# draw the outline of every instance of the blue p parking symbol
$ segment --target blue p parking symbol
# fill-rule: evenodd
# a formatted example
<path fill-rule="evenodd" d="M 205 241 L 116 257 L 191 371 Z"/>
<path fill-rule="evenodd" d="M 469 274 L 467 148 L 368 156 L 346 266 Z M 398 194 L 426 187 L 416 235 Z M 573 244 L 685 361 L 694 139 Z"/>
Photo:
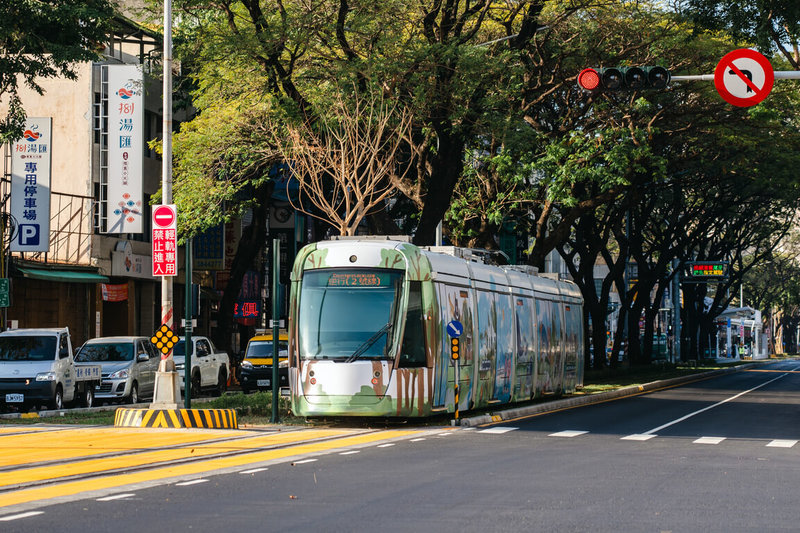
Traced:
<path fill-rule="evenodd" d="M 33 224 L 19 224 L 19 242 L 21 246 L 38 246 L 40 242 L 40 230 L 39 225 Z"/>

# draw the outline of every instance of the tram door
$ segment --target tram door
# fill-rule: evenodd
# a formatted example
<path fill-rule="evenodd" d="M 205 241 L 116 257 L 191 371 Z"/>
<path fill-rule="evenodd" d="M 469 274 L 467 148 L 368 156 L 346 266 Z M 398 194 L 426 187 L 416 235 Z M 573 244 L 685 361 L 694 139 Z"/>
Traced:
<path fill-rule="evenodd" d="M 474 369 L 473 346 L 473 318 L 472 313 L 473 305 L 471 292 L 467 287 L 449 286 L 437 284 L 437 296 L 440 304 L 441 322 L 441 349 L 437 356 L 434 375 L 434 407 L 443 407 L 454 400 L 455 366 L 450 353 L 450 338 L 446 330 L 446 325 L 452 320 L 457 320 L 462 323 L 464 330 L 460 338 L 459 376 L 460 380 L 460 409 L 467 409 L 471 400 L 471 378 Z"/>
<path fill-rule="evenodd" d="M 511 398 L 511 392 L 514 364 L 514 310 L 511 295 L 499 294 L 495 293 L 497 323 L 496 328 L 496 348 L 495 371 L 494 388 L 492 399 L 501 402 L 509 402 Z"/>
<path fill-rule="evenodd" d="M 514 388 L 514 397 L 516 401 L 531 399 L 534 394 L 533 384 L 536 359 L 534 304 L 532 298 L 526 297 L 514 296 L 516 347 L 516 370 Z"/>

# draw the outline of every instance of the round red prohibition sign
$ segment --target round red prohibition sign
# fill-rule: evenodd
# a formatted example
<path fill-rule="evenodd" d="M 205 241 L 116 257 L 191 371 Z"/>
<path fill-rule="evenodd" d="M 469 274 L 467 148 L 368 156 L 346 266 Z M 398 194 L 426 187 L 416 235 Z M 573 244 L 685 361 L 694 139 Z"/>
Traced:
<path fill-rule="evenodd" d="M 156 225 L 162 228 L 170 228 L 175 222 L 175 212 L 169 205 L 160 205 L 153 210 L 153 220 Z"/>
<path fill-rule="evenodd" d="M 734 106 L 745 107 L 756 105 L 765 99 L 772 89 L 774 82 L 774 73 L 769 60 L 757 51 L 749 49 L 738 49 L 725 55 L 718 64 L 715 70 L 714 79 L 716 89 L 724 100 Z"/>

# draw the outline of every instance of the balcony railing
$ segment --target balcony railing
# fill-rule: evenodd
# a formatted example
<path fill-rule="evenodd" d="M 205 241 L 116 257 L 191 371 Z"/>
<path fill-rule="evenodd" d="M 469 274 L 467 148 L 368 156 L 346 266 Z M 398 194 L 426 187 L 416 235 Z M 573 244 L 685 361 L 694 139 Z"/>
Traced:
<path fill-rule="evenodd" d="M 91 243 L 93 231 L 93 209 L 95 202 L 93 197 L 54 192 L 50 194 L 50 223 L 49 250 L 45 252 L 14 252 L 10 255 L 25 259 L 47 263 L 56 263 L 82 265 L 89 265 L 91 256 Z M 17 221 L 13 220 L 9 214 L 10 194 L 11 190 L 10 175 L 6 174 L 0 183 L 2 201 L 0 208 L 5 226 L 5 242 L 9 244 L 16 236 Z"/>

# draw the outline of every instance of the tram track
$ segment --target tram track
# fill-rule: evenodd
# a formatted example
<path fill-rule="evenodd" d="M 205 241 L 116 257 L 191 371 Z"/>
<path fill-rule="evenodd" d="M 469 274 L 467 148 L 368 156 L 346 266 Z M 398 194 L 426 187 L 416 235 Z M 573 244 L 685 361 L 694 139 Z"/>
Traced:
<path fill-rule="evenodd" d="M 151 448 L 140 448 L 123 451 L 28 464 L 23 467 L 11 466 L 0 469 L 0 494 L 57 484 L 90 480 L 110 476 L 130 474 L 174 466 L 186 465 L 238 456 L 243 456 L 270 451 L 284 450 L 299 446 L 329 442 L 344 438 L 363 436 L 378 433 L 382 430 L 374 430 L 351 431 L 269 444 L 245 446 L 223 446 L 227 444 L 254 441 L 258 442 L 270 437 L 305 433 L 305 430 L 273 432 L 268 436 L 260 435 L 248 435 L 204 442 L 184 443 L 165 447 L 156 451 Z M 173 456 L 159 460 L 148 460 L 147 455 L 162 454 L 172 451 L 186 453 L 190 454 L 178 457 Z M 116 459 L 132 459 L 135 461 L 118 467 L 103 464 Z M 65 467 L 78 468 L 84 467 L 84 471 L 64 475 Z M 12 482 L 14 478 L 27 476 L 35 478 L 28 481 Z M 220 447 L 228 448 L 223 451 L 209 451 Z M 196 450 L 202 453 L 193 455 Z M 142 461 L 136 462 L 137 457 Z"/>

